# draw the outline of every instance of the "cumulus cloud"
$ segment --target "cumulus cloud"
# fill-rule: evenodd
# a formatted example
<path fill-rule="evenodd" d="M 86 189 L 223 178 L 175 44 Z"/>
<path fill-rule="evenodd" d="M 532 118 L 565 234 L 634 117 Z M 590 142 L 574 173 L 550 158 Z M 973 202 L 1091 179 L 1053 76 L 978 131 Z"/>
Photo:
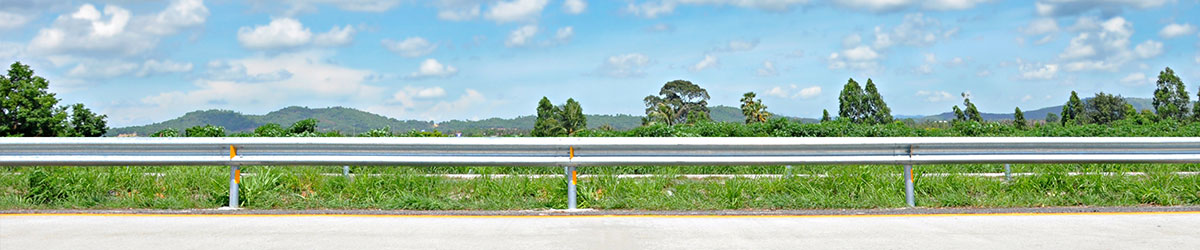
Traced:
<path fill-rule="evenodd" d="M 183 29 L 198 26 L 204 22 L 209 13 L 200 0 L 178 0 L 171 2 L 162 12 L 141 16 L 135 16 L 128 10 L 115 5 L 107 5 L 101 10 L 90 4 L 83 4 L 72 13 L 61 15 L 48 27 L 39 30 L 30 43 L 29 49 L 37 54 L 56 55 L 93 56 L 108 59 L 113 55 L 124 56 L 137 55 L 154 49 L 162 37 L 174 34 Z"/>
<path fill-rule="evenodd" d="M 875 12 L 887 12 L 913 8 L 917 8 L 929 10 L 960 10 L 969 9 L 981 3 L 989 2 L 992 0 L 832 0 L 835 4 L 848 8 L 864 10 Z"/>
<path fill-rule="evenodd" d="M 810 0 L 656 0 L 639 3 L 630 3 L 625 7 L 625 11 L 631 14 L 648 18 L 654 18 L 661 15 L 673 13 L 676 8 L 681 5 L 703 5 L 726 6 L 731 6 L 743 8 L 751 8 L 775 12 L 781 12 L 789 10 L 794 6 L 807 4 Z"/>
<path fill-rule="evenodd" d="M 479 16 L 481 12 L 481 7 L 479 4 L 475 4 L 468 7 L 454 8 L 445 8 L 438 11 L 438 18 L 443 20 L 456 21 L 464 21 L 471 20 Z"/>
<path fill-rule="evenodd" d="M 822 94 L 822 88 L 819 86 L 812 86 L 800 89 L 795 83 L 788 86 L 777 86 L 765 92 L 766 95 L 782 98 L 795 98 L 810 99 Z"/>
<path fill-rule="evenodd" d="M 444 89 L 438 86 L 426 87 L 413 86 L 409 85 L 400 90 L 396 91 L 389 102 L 392 102 L 400 104 L 400 108 L 408 109 L 418 105 L 417 101 L 421 99 L 427 99 L 443 97 L 446 93 Z"/>
<path fill-rule="evenodd" d="M 627 54 L 617 55 L 607 57 L 596 71 L 598 75 L 616 78 L 636 78 L 645 76 L 645 70 L 651 63 L 651 59 L 646 55 L 639 53 L 631 53 Z"/>
<path fill-rule="evenodd" d="M 5 11 L 0 11 L 0 30 L 9 29 L 14 29 L 23 26 L 34 18 L 30 15 L 21 14 Z"/>
<path fill-rule="evenodd" d="M 1197 30 L 1196 26 L 1192 25 L 1188 23 L 1181 24 L 1175 23 L 1171 23 L 1163 28 L 1159 33 L 1160 36 L 1166 39 L 1182 36 L 1188 35 L 1193 33 Z"/>
<path fill-rule="evenodd" d="M 715 56 L 711 55 L 705 55 L 703 59 L 695 64 L 688 69 L 693 72 L 697 72 L 714 67 L 718 66 L 718 60 Z"/>
<path fill-rule="evenodd" d="M 314 38 L 313 44 L 320 46 L 343 46 L 353 42 L 353 35 L 357 32 L 350 24 L 343 27 L 334 27 L 329 31 L 325 33 L 317 34 Z"/>
<path fill-rule="evenodd" d="M 942 102 L 950 100 L 956 100 L 955 96 L 945 91 L 936 91 L 920 90 L 915 93 L 915 97 L 921 98 L 928 102 L 934 103 L 938 102 Z"/>
<path fill-rule="evenodd" d="M 1079 14 L 1094 10 L 1098 10 L 1108 15 L 1112 15 L 1128 8 L 1135 8 L 1142 9 L 1159 7 L 1173 0 L 1040 0 L 1035 3 L 1035 9 L 1038 14 L 1045 16 L 1067 16 Z"/>
<path fill-rule="evenodd" d="M 1137 56 L 1141 58 L 1151 58 L 1157 56 L 1161 54 L 1163 49 L 1163 43 L 1151 40 L 1148 40 L 1134 47 L 1134 51 Z"/>
<path fill-rule="evenodd" d="M 294 47 L 306 44 L 311 40 L 312 34 L 309 29 L 304 27 L 298 20 L 290 18 L 278 18 L 272 20 L 269 24 L 252 27 L 240 27 L 237 33 L 237 40 L 245 47 L 253 49 L 274 49 L 279 48 Z"/>
<path fill-rule="evenodd" d="M 758 46 L 759 42 L 756 38 L 755 40 L 733 40 L 729 41 L 726 45 L 714 49 L 715 51 L 728 52 L 739 52 L 752 50 Z"/>
<path fill-rule="evenodd" d="M 586 2 L 582 0 L 567 0 L 563 2 L 563 9 L 566 13 L 573 14 L 579 14 L 585 11 L 587 6 Z"/>
<path fill-rule="evenodd" d="M 876 70 L 879 66 L 878 61 L 881 57 L 881 55 L 869 46 L 863 45 L 859 45 L 859 46 L 841 51 L 840 53 L 835 52 L 828 57 L 829 69 L 835 69 L 848 68 L 860 70 Z"/>
<path fill-rule="evenodd" d="M 1064 69 L 1068 71 L 1114 71 L 1134 59 L 1156 56 L 1161 52 L 1161 42 L 1147 40 L 1138 46 L 1142 48 L 1132 48 L 1130 39 L 1134 31 L 1132 24 L 1122 17 L 1117 16 L 1101 22 L 1087 18 L 1080 18 L 1072 29 L 1079 32 L 1059 56 L 1064 62 Z"/>
<path fill-rule="evenodd" d="M 569 26 L 558 29 L 555 36 L 555 40 L 559 42 L 566 42 L 570 40 L 573 36 L 574 35 L 574 31 L 573 27 Z"/>
<path fill-rule="evenodd" d="M 1132 73 L 1128 75 L 1120 80 L 1123 84 L 1131 86 L 1136 86 L 1148 84 L 1150 81 L 1145 74 L 1138 72 L 1140 73 Z"/>
<path fill-rule="evenodd" d="M 823 89 L 819 86 L 814 86 L 802 89 L 801 89 L 799 93 L 796 95 L 804 99 L 807 99 L 815 97 L 820 94 L 821 94 L 822 90 Z"/>
<path fill-rule="evenodd" d="M 169 60 L 155 60 L 151 59 L 143 63 L 141 68 L 137 75 L 138 77 L 166 73 L 175 73 L 188 72 L 193 69 L 193 64 L 191 63 L 178 62 Z"/>
<path fill-rule="evenodd" d="M 413 79 L 436 78 L 443 78 L 452 76 L 458 73 L 458 69 L 452 66 L 442 64 L 434 59 L 425 59 L 420 65 L 418 70 L 410 74 L 408 78 Z"/>
<path fill-rule="evenodd" d="M 920 13 L 906 15 L 901 23 L 890 29 L 887 29 L 882 26 L 876 26 L 874 29 L 875 40 L 873 46 L 877 49 L 885 49 L 898 44 L 914 46 L 925 46 L 933 44 L 940 40 L 951 37 L 958 32 L 959 28 L 944 28 L 939 20 L 931 18 L 927 18 Z"/>
<path fill-rule="evenodd" d="M 1018 67 L 1019 73 L 1018 78 L 1026 80 L 1047 80 L 1054 79 L 1059 69 L 1059 65 L 1055 64 L 1026 63 L 1025 63 L 1021 63 Z"/>
<path fill-rule="evenodd" d="M 389 39 L 382 39 L 381 44 L 388 50 L 405 57 L 419 57 L 427 55 L 436 50 L 438 46 L 421 37 L 409 37 L 402 41 L 397 41 Z"/>
<path fill-rule="evenodd" d="M 764 60 L 761 67 L 757 70 L 757 74 L 760 76 L 776 76 L 779 74 L 772 61 L 768 60 Z"/>
<path fill-rule="evenodd" d="M 522 21 L 530 21 L 539 16 L 543 9 L 547 4 L 549 0 L 514 0 L 512 1 L 505 1 L 496 3 L 490 8 L 485 16 L 487 19 L 502 23 Z"/>
<path fill-rule="evenodd" d="M 509 34 L 508 38 L 505 42 L 505 46 L 510 47 L 520 47 L 525 46 L 532 41 L 532 37 L 536 35 L 539 30 L 539 27 L 531 24 L 522 26 L 514 30 Z"/>

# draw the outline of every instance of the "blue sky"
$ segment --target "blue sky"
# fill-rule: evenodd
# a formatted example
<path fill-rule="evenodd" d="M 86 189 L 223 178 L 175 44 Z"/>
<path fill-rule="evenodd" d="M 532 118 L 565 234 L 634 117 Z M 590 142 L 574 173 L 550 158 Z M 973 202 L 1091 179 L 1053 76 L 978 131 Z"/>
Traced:
<path fill-rule="evenodd" d="M 589 114 L 642 114 L 641 98 L 654 93 L 667 81 L 684 78 L 710 90 L 710 104 L 736 106 L 742 93 L 756 91 L 773 113 L 818 118 L 824 108 L 836 113 L 838 92 L 847 79 L 873 79 L 896 115 L 938 114 L 961 102 L 960 93 L 968 93 L 983 112 L 1011 112 L 1016 105 L 1026 110 L 1062 104 L 1073 89 L 1086 97 L 1100 91 L 1134 97 L 1151 97 L 1158 72 L 1169 65 L 1182 77 L 1192 95 L 1200 89 L 1200 0 L 1048 0 L 1026 1 L 968 0 L 447 0 L 141 1 L 137 0 L 83 1 L 0 0 L 0 59 L 31 64 L 65 103 L 84 103 L 109 117 L 110 126 L 137 125 L 166 120 L 197 109 L 227 109 L 256 115 L 293 105 L 313 107 L 347 106 L 402 119 L 432 120 L 479 119 L 533 114 L 537 100 L 546 95 L 557 104 L 574 97 Z"/>

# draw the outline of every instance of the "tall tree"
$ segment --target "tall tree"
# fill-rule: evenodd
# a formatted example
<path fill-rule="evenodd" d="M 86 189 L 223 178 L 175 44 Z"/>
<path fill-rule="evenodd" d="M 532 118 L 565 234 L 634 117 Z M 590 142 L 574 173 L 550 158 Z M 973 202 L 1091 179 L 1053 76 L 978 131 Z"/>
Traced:
<path fill-rule="evenodd" d="M 70 123 L 67 127 L 69 136 L 82 137 L 97 137 L 101 136 L 107 132 L 107 128 L 105 119 L 107 115 L 97 115 L 80 103 L 78 103 L 71 106 Z"/>
<path fill-rule="evenodd" d="M 1198 88 L 1197 91 L 1197 100 L 1194 104 L 1192 111 L 1193 116 L 1193 120 L 1196 122 L 1200 122 L 1200 88 Z"/>
<path fill-rule="evenodd" d="M 531 132 L 531 135 L 540 137 L 555 136 L 566 134 L 566 130 L 560 120 L 561 112 L 560 108 L 553 105 L 547 97 L 543 97 L 539 102 L 537 108 L 537 116 L 534 128 Z"/>
<path fill-rule="evenodd" d="M 844 86 L 839 96 L 839 117 L 842 119 L 846 119 L 854 123 L 862 122 L 864 119 L 862 107 L 862 103 L 864 99 L 864 92 L 860 86 L 852 77 Z"/>
<path fill-rule="evenodd" d="M 1120 96 L 1116 96 L 1100 92 L 1091 99 L 1085 103 L 1085 109 L 1087 122 L 1095 124 L 1107 124 L 1114 121 L 1124 119 L 1126 111 L 1125 107 L 1127 104 L 1125 100 Z"/>
<path fill-rule="evenodd" d="M 741 100 L 741 110 L 745 118 L 746 124 L 761 122 L 765 122 L 772 115 L 766 111 L 767 106 L 763 104 L 761 99 L 755 99 L 756 95 L 754 92 L 746 92 Z"/>
<path fill-rule="evenodd" d="M 1060 119 L 1058 115 L 1054 113 L 1047 113 L 1046 117 L 1044 118 L 1046 123 L 1047 124 L 1051 124 L 1058 123 Z"/>
<path fill-rule="evenodd" d="M 866 82 L 864 99 L 860 104 L 864 107 L 859 110 L 865 110 L 865 121 L 872 124 L 880 124 L 889 123 L 893 121 L 890 109 L 884 101 L 878 91 L 871 78 Z"/>
<path fill-rule="evenodd" d="M 982 122 L 983 120 L 982 116 L 974 104 L 970 102 L 969 95 L 965 92 L 961 94 L 964 98 L 964 107 L 966 108 L 964 112 L 965 119 L 978 122 Z"/>
<path fill-rule="evenodd" d="M 1069 101 L 1064 105 L 1061 114 L 1060 122 L 1064 125 L 1068 123 L 1075 123 L 1077 124 L 1081 122 L 1082 117 L 1085 113 L 1084 106 L 1082 102 L 1075 91 L 1072 91 Z"/>
<path fill-rule="evenodd" d="M 1189 96 L 1182 81 L 1174 72 L 1171 68 L 1167 67 L 1165 70 L 1160 72 L 1156 83 L 1157 87 L 1154 93 L 1154 97 L 1152 103 L 1159 117 L 1163 119 L 1172 119 L 1181 121 L 1185 119 L 1189 116 Z"/>
<path fill-rule="evenodd" d="M 648 96 L 643 99 L 646 109 L 647 118 L 653 116 L 657 118 L 649 119 L 650 123 L 663 122 L 669 125 L 679 124 L 688 122 L 691 116 L 693 121 L 700 120 L 708 117 L 709 110 L 707 106 L 707 101 L 710 97 L 706 90 L 689 81 L 683 80 L 675 80 L 666 83 L 661 89 L 658 96 L 652 95 Z M 653 119 L 662 119 L 661 121 Z"/>
<path fill-rule="evenodd" d="M 954 122 L 955 121 L 964 121 L 968 120 L 967 117 L 961 109 L 956 105 L 954 106 L 953 107 L 953 112 L 955 116 Z"/>
<path fill-rule="evenodd" d="M 49 137 L 58 136 L 63 130 L 63 122 L 66 118 L 66 114 L 62 108 L 54 106 L 60 101 L 54 94 L 47 91 L 49 82 L 44 78 L 34 75 L 34 71 L 27 65 L 15 61 L 11 66 L 4 77 L 0 77 L 0 120 L 0 137 L 17 136 L 40 137 Z"/>
<path fill-rule="evenodd" d="M 820 122 L 827 122 L 831 121 L 831 118 L 829 112 L 828 113 L 827 109 L 823 109 L 823 114 L 821 119 Z"/>
<path fill-rule="evenodd" d="M 1016 107 L 1014 113 L 1014 126 L 1019 129 L 1023 129 L 1027 127 L 1027 123 L 1023 113 L 1021 109 L 1018 107 Z"/>
<path fill-rule="evenodd" d="M 561 123 L 567 134 L 569 135 L 581 130 L 586 129 L 587 123 L 586 115 L 584 115 L 580 104 L 572 98 L 569 98 L 564 105 L 562 109 L 562 114 L 560 115 Z"/>

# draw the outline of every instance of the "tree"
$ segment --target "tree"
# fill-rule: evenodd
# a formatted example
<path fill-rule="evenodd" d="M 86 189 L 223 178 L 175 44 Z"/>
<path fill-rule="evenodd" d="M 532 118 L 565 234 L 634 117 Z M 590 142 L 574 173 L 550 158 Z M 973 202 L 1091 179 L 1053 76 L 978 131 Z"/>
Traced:
<path fill-rule="evenodd" d="M 107 128 L 105 119 L 107 115 L 97 115 L 80 103 L 78 103 L 71 106 L 71 113 L 69 117 L 70 121 L 66 127 L 68 136 L 79 137 L 97 137 L 101 136 L 107 132 Z"/>
<path fill-rule="evenodd" d="M 968 120 L 966 116 L 962 110 L 956 105 L 954 106 L 953 107 L 953 112 L 955 116 L 954 122 L 955 121 L 964 121 Z"/>
<path fill-rule="evenodd" d="M 559 116 L 562 125 L 566 133 L 569 135 L 573 134 L 578 131 L 586 129 L 587 123 L 586 116 L 584 115 L 580 104 L 572 98 L 569 98 L 561 109 L 563 113 Z"/>
<path fill-rule="evenodd" d="M 226 132 L 224 127 L 209 125 L 205 125 L 203 126 L 196 126 L 186 129 L 186 137 L 222 137 L 226 136 Z"/>
<path fill-rule="evenodd" d="M 825 109 L 823 109 L 823 114 L 821 120 L 820 120 L 822 123 L 831 121 L 831 118 L 829 112 Z"/>
<path fill-rule="evenodd" d="M 982 116 L 974 104 L 970 102 L 969 95 L 965 92 L 961 94 L 964 98 L 964 107 L 966 108 L 964 112 L 964 118 L 971 121 L 982 122 L 983 120 Z"/>
<path fill-rule="evenodd" d="M 753 92 L 746 92 L 741 100 L 741 109 L 744 116 L 746 124 L 761 122 L 766 122 L 771 115 L 771 114 L 766 111 L 767 106 L 763 104 L 761 99 L 755 100 L 756 94 Z"/>
<path fill-rule="evenodd" d="M 68 116 L 61 107 L 56 107 L 59 101 L 54 94 L 47 91 L 49 82 L 40 76 L 36 76 L 30 66 L 15 62 L 11 66 L 6 75 L 0 78 L 0 137 L 18 136 L 37 137 L 48 137 L 57 136 L 64 132 L 64 122 Z"/>
<path fill-rule="evenodd" d="M 537 108 L 537 117 L 534 128 L 531 132 L 531 135 L 540 137 L 553 136 L 558 136 L 566 133 L 566 129 L 562 125 L 560 121 L 561 109 L 553 105 L 547 97 L 543 97 L 539 102 Z"/>
<path fill-rule="evenodd" d="M 156 132 L 150 135 L 150 137 L 179 137 L 180 135 L 178 130 L 172 128 L 168 128 Z"/>
<path fill-rule="evenodd" d="M 1167 67 L 1164 71 L 1161 71 L 1156 82 L 1157 86 L 1152 103 L 1158 116 L 1163 119 L 1173 119 L 1179 121 L 1185 120 L 1189 115 L 1189 97 L 1186 91 L 1184 84 L 1171 68 Z"/>
<path fill-rule="evenodd" d="M 1194 103 L 1194 106 L 1192 110 L 1193 114 L 1193 120 L 1196 122 L 1200 122 L 1200 88 L 1198 88 L 1197 91 L 1197 102 Z"/>
<path fill-rule="evenodd" d="M 1107 124 L 1114 121 L 1120 120 L 1125 118 L 1126 108 L 1127 103 L 1122 97 L 1100 92 L 1085 104 L 1087 122 L 1095 124 Z"/>
<path fill-rule="evenodd" d="M 865 87 L 865 95 L 861 105 L 864 105 L 858 110 L 865 110 L 864 119 L 865 117 L 867 123 L 876 124 L 892 123 L 893 119 L 892 115 L 890 114 L 891 110 L 883 100 L 871 78 L 869 78 Z"/>
<path fill-rule="evenodd" d="M 317 128 L 318 120 L 311 118 L 301 120 L 294 123 L 289 127 L 288 132 L 292 135 L 311 135 L 317 133 Z"/>
<path fill-rule="evenodd" d="M 646 107 L 646 112 L 648 119 L 648 123 L 662 122 L 671 125 L 685 123 L 690 120 L 695 121 L 701 120 L 708 117 L 707 101 L 710 97 L 706 90 L 689 81 L 683 80 L 675 80 L 666 83 L 661 89 L 658 96 L 651 95 L 644 98 L 643 100 Z"/>
<path fill-rule="evenodd" d="M 1064 105 L 1061 114 L 1061 121 L 1062 125 L 1066 125 L 1068 122 L 1079 123 L 1083 117 L 1080 117 L 1085 114 L 1084 106 L 1075 91 L 1072 91 L 1069 101 Z"/>
<path fill-rule="evenodd" d="M 1046 118 L 1045 116 L 1045 121 L 1047 124 L 1051 124 L 1058 123 L 1060 119 L 1058 115 L 1054 113 L 1047 113 Z"/>
<path fill-rule="evenodd" d="M 1016 107 L 1014 113 L 1014 126 L 1018 129 L 1023 129 L 1027 127 L 1027 123 L 1023 113 L 1019 107 Z"/>
<path fill-rule="evenodd" d="M 857 82 L 851 78 L 844 86 L 843 89 L 839 95 L 839 118 L 846 119 L 854 123 L 862 122 L 865 118 L 864 111 L 862 110 L 864 97 L 864 92 Z"/>
<path fill-rule="evenodd" d="M 281 137 L 286 135 L 288 133 L 279 124 L 273 123 L 268 123 L 258 127 L 254 131 L 254 135 L 261 137 Z"/>

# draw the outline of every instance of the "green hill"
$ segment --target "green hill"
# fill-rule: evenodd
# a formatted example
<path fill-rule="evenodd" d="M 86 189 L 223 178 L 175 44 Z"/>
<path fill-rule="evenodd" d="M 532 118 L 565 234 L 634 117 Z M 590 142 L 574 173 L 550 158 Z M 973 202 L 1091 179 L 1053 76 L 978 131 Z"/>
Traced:
<path fill-rule="evenodd" d="M 1063 105 L 1058 105 L 1032 110 L 1022 110 L 1026 119 L 1031 120 L 1044 120 L 1048 113 L 1053 113 L 1060 116 Z M 1138 110 L 1148 109 L 1153 111 L 1152 99 L 1148 98 L 1124 97 L 1124 100 Z M 1013 119 L 1013 113 L 981 113 L 985 121 L 1000 121 Z M 915 120 L 922 121 L 946 121 L 955 119 L 953 112 L 946 112 L 940 114 L 923 117 Z M 1085 103 L 1091 99 L 1091 97 L 1082 99 Z"/>

